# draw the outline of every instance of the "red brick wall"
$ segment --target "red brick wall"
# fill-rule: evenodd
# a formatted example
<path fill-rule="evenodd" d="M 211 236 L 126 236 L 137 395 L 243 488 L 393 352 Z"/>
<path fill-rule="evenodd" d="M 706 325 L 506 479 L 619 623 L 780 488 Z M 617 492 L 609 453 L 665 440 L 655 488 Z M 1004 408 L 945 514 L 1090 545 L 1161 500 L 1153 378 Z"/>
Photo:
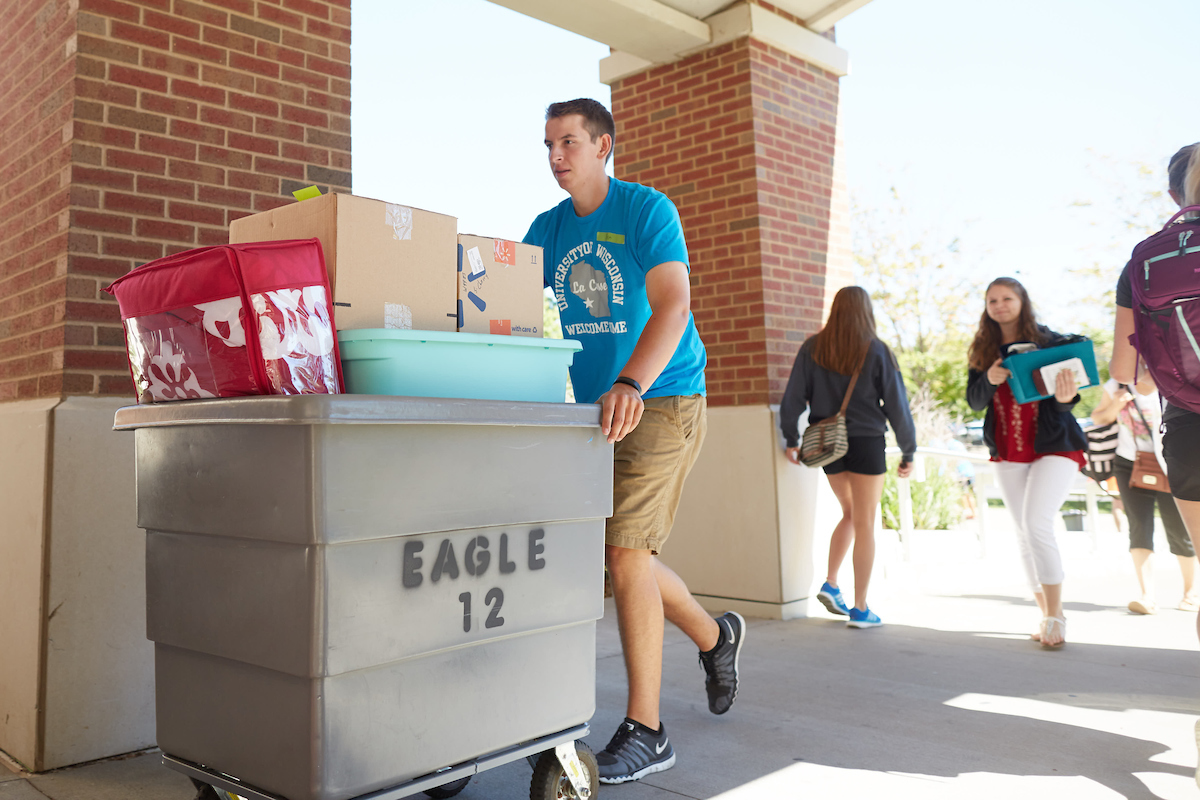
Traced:
<path fill-rule="evenodd" d="M 70 289 L 67 267 L 70 147 L 69 138 L 73 108 L 73 48 L 74 19 L 65 3 L 48 3 L 43 0 L 17 0 L 6 5 L 0 19 L 0 149 L 0 401 L 55 393 L 61 374 L 62 347 L 70 334 L 58 313 Z"/>
<path fill-rule="evenodd" d="M 692 258 L 693 312 L 709 354 L 708 391 L 711 405 L 742 405 L 779 402 L 799 343 L 820 326 L 824 304 L 838 91 L 838 77 L 752 39 L 742 39 L 621 80 L 612 86 L 612 103 L 617 126 L 616 174 L 620 178 L 651 185 L 668 194 L 679 208 Z"/>
<path fill-rule="evenodd" d="M 69 0 L 50 0 L 75 36 L 66 42 L 63 59 L 68 113 L 55 133 L 69 148 L 69 162 L 59 163 L 55 178 L 69 197 L 69 216 L 57 218 L 69 240 L 57 250 L 53 277 L 43 265 L 18 299 L 13 288 L 0 283 L 0 400 L 63 394 L 131 395 L 117 306 L 102 288 L 138 264 L 184 249 L 226 242 L 230 220 L 291 201 L 290 191 L 315 183 L 325 191 L 350 191 L 350 0 L 80 0 L 73 19 L 67 12 Z M 4 326 L 19 310 L 22 318 L 19 342 Z M 0 177 L 7 198 L 13 185 L 25 186 L 25 178 L 9 179 L 7 170 Z M 17 104 L 43 108 L 25 97 Z"/>

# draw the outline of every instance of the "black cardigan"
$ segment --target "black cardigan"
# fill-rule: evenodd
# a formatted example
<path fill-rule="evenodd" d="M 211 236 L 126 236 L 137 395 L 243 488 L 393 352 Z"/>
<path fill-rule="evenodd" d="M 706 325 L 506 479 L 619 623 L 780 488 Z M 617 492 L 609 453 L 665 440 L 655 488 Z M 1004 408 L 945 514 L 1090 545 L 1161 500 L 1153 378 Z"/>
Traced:
<path fill-rule="evenodd" d="M 1040 401 L 1034 444 L 1035 454 L 1058 453 L 1086 450 L 1086 437 L 1070 410 L 1081 400 L 1078 392 L 1069 403 L 1061 403 L 1053 396 Z M 996 457 L 994 409 L 991 402 L 998 387 L 987 380 L 985 371 L 968 369 L 967 404 L 976 411 L 986 409 L 983 431 L 983 437 L 991 455 Z M 1066 337 L 1040 325 L 1039 330 L 1046 339 L 1045 347 L 1051 347 L 1061 343 Z"/>

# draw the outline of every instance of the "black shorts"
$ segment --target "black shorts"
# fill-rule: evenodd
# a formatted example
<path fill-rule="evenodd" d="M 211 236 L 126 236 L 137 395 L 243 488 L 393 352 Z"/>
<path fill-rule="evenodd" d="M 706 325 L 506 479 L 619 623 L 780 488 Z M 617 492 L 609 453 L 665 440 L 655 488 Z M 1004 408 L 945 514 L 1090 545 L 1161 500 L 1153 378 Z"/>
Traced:
<path fill-rule="evenodd" d="M 1163 455 L 1166 463 L 1171 493 L 1174 497 L 1187 501 L 1200 501 L 1200 414 L 1187 414 L 1166 418 L 1166 431 L 1163 438 Z"/>
<path fill-rule="evenodd" d="M 885 452 L 886 445 L 884 435 L 859 437 L 848 436 L 848 449 L 846 455 L 823 467 L 825 474 L 830 475 L 845 472 L 867 475 L 880 475 L 887 471 Z"/>

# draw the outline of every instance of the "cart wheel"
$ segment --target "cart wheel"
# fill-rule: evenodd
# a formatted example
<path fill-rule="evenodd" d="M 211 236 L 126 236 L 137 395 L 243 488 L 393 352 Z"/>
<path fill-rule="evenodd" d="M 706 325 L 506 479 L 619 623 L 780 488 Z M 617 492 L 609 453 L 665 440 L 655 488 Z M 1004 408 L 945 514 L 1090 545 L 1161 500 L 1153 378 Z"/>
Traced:
<path fill-rule="evenodd" d="M 530 795 L 530 800 L 578 800 L 578 797 L 553 749 L 542 753 L 537 762 L 532 779 Z M 598 768 L 595 756 L 589 747 L 581 741 L 576 741 L 575 745 L 577 754 L 588 782 L 590 796 L 594 798 L 598 788 Z"/>
<path fill-rule="evenodd" d="M 215 789 L 210 785 L 193 778 L 189 778 L 197 792 L 191 800 L 220 800 Z"/>
<path fill-rule="evenodd" d="M 432 798 L 436 798 L 440 800 L 443 798 L 450 798 L 455 796 L 463 790 L 470 782 L 471 776 L 470 776 L 445 784 L 441 786 L 425 790 L 425 794 Z"/>

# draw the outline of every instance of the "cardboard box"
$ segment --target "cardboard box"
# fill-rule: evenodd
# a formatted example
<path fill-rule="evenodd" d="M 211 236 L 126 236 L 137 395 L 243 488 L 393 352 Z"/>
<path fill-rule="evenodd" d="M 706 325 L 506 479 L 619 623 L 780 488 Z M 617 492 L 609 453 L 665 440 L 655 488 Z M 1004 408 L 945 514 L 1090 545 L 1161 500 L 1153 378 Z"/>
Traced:
<path fill-rule="evenodd" d="M 342 194 L 327 194 L 236 220 L 230 226 L 230 243 L 236 243 L 317 237 L 321 242 L 332 289 L 336 328 L 341 330 L 371 328 L 456 331 L 457 317 L 457 218 L 366 198 Z"/>
<path fill-rule="evenodd" d="M 541 247 L 503 240 L 471 235 L 458 235 L 458 328 L 459 332 L 543 337 L 543 253 Z"/>

